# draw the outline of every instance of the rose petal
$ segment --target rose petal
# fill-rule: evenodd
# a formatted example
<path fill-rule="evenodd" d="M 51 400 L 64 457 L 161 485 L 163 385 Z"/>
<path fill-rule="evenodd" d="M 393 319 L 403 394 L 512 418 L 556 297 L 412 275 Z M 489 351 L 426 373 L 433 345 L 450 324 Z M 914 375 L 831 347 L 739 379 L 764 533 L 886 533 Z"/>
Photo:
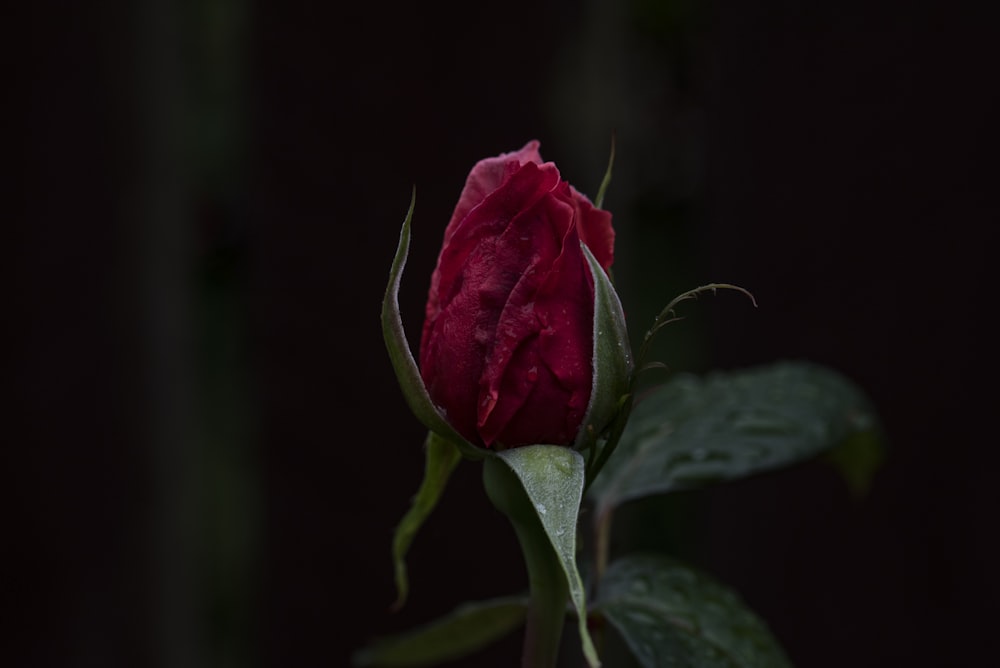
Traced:
<path fill-rule="evenodd" d="M 540 164 L 526 163 L 506 181 L 503 187 L 491 193 L 454 228 L 451 238 L 445 242 L 439 256 L 437 265 L 432 275 L 424 330 L 437 318 L 439 310 L 451 299 L 461 283 L 458 279 L 465 267 L 469 253 L 483 238 L 499 236 L 513 218 L 523 211 L 528 209 L 559 183 L 559 172 L 552 163 Z"/>
<path fill-rule="evenodd" d="M 566 233 L 571 230 L 574 212 L 571 205 L 547 195 L 532 208 L 514 219 L 497 244 L 503 251 L 497 257 L 496 269 L 504 273 L 516 272 L 519 278 L 516 284 L 506 295 L 481 380 L 478 424 L 484 443 L 489 444 L 503 432 L 507 424 L 533 390 L 537 379 L 537 371 L 533 376 L 529 370 L 543 363 L 536 350 L 537 338 L 542 328 L 536 309 L 537 293 L 547 279 L 553 263 L 561 253 Z"/>
<path fill-rule="evenodd" d="M 524 164 L 529 163 L 541 164 L 542 160 L 539 151 L 540 142 L 532 140 L 519 150 L 484 159 L 478 162 L 470 172 L 446 230 L 443 242 L 448 243 L 455 228 L 466 216 L 490 194 L 495 191 Z"/>
<path fill-rule="evenodd" d="M 604 269 L 608 271 L 613 263 L 615 234 L 612 224 L 612 216 L 610 212 L 595 208 L 588 198 L 569 185 L 570 192 L 577 206 L 577 225 L 581 239 L 587 246 Z"/>
<path fill-rule="evenodd" d="M 505 309 L 512 317 L 502 320 L 497 332 L 497 342 L 504 347 L 490 357 L 484 370 L 483 396 L 490 410 L 484 413 L 485 404 L 480 405 L 479 426 L 484 442 L 499 441 L 507 447 L 535 443 L 565 443 L 573 440 L 585 412 L 590 392 L 592 347 L 593 291 L 584 263 L 577 231 L 573 224 L 574 206 L 570 199 L 549 195 L 539 205 L 539 213 L 553 232 L 562 232 L 562 238 L 557 241 L 558 255 L 546 254 L 540 264 L 546 271 L 535 283 L 530 323 L 519 318 L 524 296 L 514 292 Z M 520 335 L 519 345 L 508 354 Z M 524 328 L 518 332 L 515 324 Z"/>
<path fill-rule="evenodd" d="M 431 282 L 420 349 L 420 371 L 432 399 L 445 410 L 447 419 L 465 438 L 480 445 L 510 447 L 538 443 L 572 444 L 587 408 L 591 390 L 593 343 L 593 281 L 581 248 L 582 240 L 606 270 L 613 263 L 614 237 L 610 213 L 596 209 L 588 199 L 562 180 L 554 163 L 542 163 L 536 140 L 519 150 L 481 161 L 472 170 L 445 233 L 445 238 Z"/>
<path fill-rule="evenodd" d="M 431 397 L 440 406 L 448 406 L 448 419 L 462 435 L 473 442 L 480 442 L 477 430 L 477 400 L 480 380 L 504 304 L 520 277 L 527 260 L 520 266 L 498 271 L 498 240 L 513 219 L 536 204 L 559 182 L 559 175 L 554 166 L 527 163 L 499 189 L 490 195 L 457 226 L 450 243 L 443 246 L 432 280 L 420 350 L 420 371 Z"/>

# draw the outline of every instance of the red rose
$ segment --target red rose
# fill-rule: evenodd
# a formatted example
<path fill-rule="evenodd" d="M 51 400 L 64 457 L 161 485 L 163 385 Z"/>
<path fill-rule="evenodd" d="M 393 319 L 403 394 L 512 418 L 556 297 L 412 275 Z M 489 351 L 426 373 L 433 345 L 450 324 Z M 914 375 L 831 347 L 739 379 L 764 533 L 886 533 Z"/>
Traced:
<path fill-rule="evenodd" d="M 594 280 L 580 244 L 582 240 L 605 271 L 612 265 L 614 236 L 610 213 L 596 208 L 561 177 L 554 163 L 543 163 L 535 140 L 520 150 L 480 161 L 472 170 L 448 226 L 430 288 L 420 350 L 420 372 L 429 395 L 455 429 L 470 442 L 481 446 L 505 448 L 530 444 L 573 444 L 588 407 L 593 377 Z"/>

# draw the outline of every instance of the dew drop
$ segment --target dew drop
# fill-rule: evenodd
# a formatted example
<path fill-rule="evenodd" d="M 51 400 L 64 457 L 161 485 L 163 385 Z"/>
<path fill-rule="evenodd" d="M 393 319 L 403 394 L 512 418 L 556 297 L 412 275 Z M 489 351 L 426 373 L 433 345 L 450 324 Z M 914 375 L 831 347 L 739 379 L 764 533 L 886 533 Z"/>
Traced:
<path fill-rule="evenodd" d="M 546 514 L 547 510 L 544 504 L 538 503 L 535 505 L 537 512 L 542 515 Z"/>

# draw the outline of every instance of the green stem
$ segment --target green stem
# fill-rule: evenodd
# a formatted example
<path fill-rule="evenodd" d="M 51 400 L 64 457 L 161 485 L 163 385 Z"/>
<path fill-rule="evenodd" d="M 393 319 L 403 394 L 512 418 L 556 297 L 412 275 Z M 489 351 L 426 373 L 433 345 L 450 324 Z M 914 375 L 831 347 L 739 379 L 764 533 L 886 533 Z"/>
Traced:
<path fill-rule="evenodd" d="M 506 515 L 512 524 L 524 554 L 529 579 L 530 599 L 522 658 L 522 668 L 555 668 L 558 656 L 569 596 L 568 584 L 557 554 L 519 480 L 504 461 L 491 456 L 484 463 L 484 484 L 488 495 L 495 507 Z"/>
<path fill-rule="evenodd" d="M 595 524 L 595 566 L 594 579 L 598 586 L 602 580 L 608 563 L 610 547 L 610 541 L 612 510 L 610 509 L 599 509 L 597 512 L 597 518 Z"/>
<path fill-rule="evenodd" d="M 529 577 L 530 599 L 521 665 L 525 668 L 543 668 L 554 667 L 558 658 L 561 636 L 566 615 L 569 593 L 565 578 L 552 546 L 540 544 L 534 530 L 514 523 L 526 562 Z"/>

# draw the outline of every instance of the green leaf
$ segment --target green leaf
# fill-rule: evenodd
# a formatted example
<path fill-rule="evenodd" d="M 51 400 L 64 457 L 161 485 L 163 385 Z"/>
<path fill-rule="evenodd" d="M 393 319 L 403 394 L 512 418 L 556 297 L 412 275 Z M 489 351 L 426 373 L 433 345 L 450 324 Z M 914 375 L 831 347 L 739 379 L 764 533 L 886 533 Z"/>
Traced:
<path fill-rule="evenodd" d="M 581 454 L 565 446 L 533 445 L 497 452 L 497 458 L 506 464 L 521 483 L 533 510 L 545 533 L 556 555 L 569 588 L 570 599 L 577 613 L 579 629 L 584 654 L 591 666 L 600 666 L 586 623 L 586 607 L 584 586 L 576 565 L 576 549 L 577 523 L 585 476 L 585 464 Z"/>
<path fill-rule="evenodd" d="M 869 490 L 876 473 L 885 461 L 885 450 L 878 433 L 874 431 L 865 431 L 852 434 L 842 443 L 828 453 L 827 458 L 842 474 L 854 498 L 861 499 Z"/>
<path fill-rule="evenodd" d="M 447 422 L 433 403 L 425 387 L 405 335 L 398 302 L 398 293 L 402 274 L 408 254 L 411 221 L 415 206 L 415 189 L 402 226 L 397 250 L 391 267 L 389 280 L 382 303 L 381 320 L 384 339 L 392 365 L 405 398 L 414 415 L 429 429 L 455 445 L 466 458 L 473 459 L 483 459 L 486 455 L 485 451 L 468 442 Z"/>
<path fill-rule="evenodd" d="M 747 608 L 736 593 L 706 575 L 661 555 L 631 555 L 611 564 L 602 583 L 594 608 L 616 629 L 643 668 L 670 666 L 674 668 L 788 668 L 791 664 L 763 621 Z"/>
<path fill-rule="evenodd" d="M 862 391 L 841 375 L 825 367 L 803 362 L 784 362 L 737 372 L 712 374 L 704 379 L 689 375 L 676 376 L 636 404 L 617 451 L 587 492 L 598 508 L 596 518 L 630 499 L 705 486 L 710 483 L 743 477 L 809 459 L 841 443 L 852 434 L 877 431 L 877 419 Z"/>
<path fill-rule="evenodd" d="M 401 635 L 382 639 L 355 653 L 353 660 L 354 666 L 378 668 L 395 668 L 429 666 L 467 656 L 500 639 L 523 624 L 527 609 L 527 600 L 522 597 L 505 597 L 461 606 L 445 617 Z"/>
<path fill-rule="evenodd" d="M 416 533 L 437 504 L 451 474 L 461 457 L 460 453 L 454 444 L 441 438 L 433 432 L 429 432 L 425 444 L 425 468 L 424 477 L 411 506 L 395 530 L 392 552 L 397 590 L 397 598 L 392 607 L 396 611 L 403 606 L 408 594 L 408 582 L 405 557 Z"/>
<path fill-rule="evenodd" d="M 596 445 L 597 436 L 611 423 L 618 410 L 623 396 L 628 393 L 632 369 L 632 356 L 624 314 L 619 298 L 609 278 L 585 244 L 581 245 L 594 280 L 594 293 L 593 357 L 592 362 L 593 375 L 591 397 L 575 445 L 578 450 Z"/>

